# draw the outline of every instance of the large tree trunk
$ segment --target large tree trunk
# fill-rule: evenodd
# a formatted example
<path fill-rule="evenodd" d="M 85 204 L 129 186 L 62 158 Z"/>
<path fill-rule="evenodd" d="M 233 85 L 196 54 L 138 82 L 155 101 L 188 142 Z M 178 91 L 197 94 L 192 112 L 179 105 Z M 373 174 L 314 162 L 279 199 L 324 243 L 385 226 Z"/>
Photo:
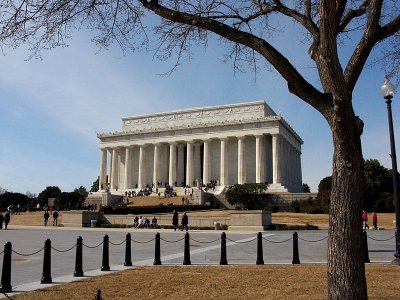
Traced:
<path fill-rule="evenodd" d="M 367 291 L 365 275 L 365 268 L 362 247 L 362 222 L 361 218 L 363 191 L 363 161 L 360 138 L 362 131 L 362 122 L 354 115 L 350 101 L 338 101 L 334 99 L 335 104 L 330 116 L 329 121 L 332 130 L 334 149 L 331 200 L 330 204 L 328 250 L 328 293 L 329 299 L 367 299 Z"/>

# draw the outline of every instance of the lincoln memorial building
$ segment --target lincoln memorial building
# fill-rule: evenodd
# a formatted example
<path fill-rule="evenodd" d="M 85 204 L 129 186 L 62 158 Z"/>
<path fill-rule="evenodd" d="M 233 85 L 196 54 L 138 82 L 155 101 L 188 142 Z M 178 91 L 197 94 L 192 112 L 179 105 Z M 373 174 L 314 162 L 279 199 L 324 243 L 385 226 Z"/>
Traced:
<path fill-rule="evenodd" d="M 301 146 L 303 142 L 299 136 L 281 116 L 276 114 L 263 100 L 245 103 L 192 108 L 160 113 L 122 118 L 122 130 L 117 132 L 98 134 L 101 154 L 99 184 L 100 192 L 106 190 L 113 194 L 123 195 L 123 193 L 148 187 L 172 185 L 177 187 L 188 186 L 195 189 L 212 181 L 218 186 L 248 183 L 269 183 L 269 191 L 282 192 L 301 192 L 302 182 L 301 159 Z"/>

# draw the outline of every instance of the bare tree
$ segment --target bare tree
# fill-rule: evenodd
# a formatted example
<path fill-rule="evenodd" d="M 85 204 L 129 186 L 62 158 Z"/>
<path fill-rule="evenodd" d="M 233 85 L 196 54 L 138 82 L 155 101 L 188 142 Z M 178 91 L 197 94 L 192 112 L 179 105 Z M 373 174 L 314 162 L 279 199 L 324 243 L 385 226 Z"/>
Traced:
<path fill-rule="evenodd" d="M 378 50 L 383 54 L 381 58 L 394 68 L 387 70 L 398 76 L 400 46 L 399 39 L 400 21 L 398 0 L 287 0 L 176 0 L 170 1 L 91 0 L 2 0 L 0 6 L 0 46 L 16 46 L 29 43 L 32 56 L 40 55 L 40 50 L 64 46 L 74 30 L 85 28 L 93 29 L 97 34 L 93 40 L 102 48 L 117 42 L 124 50 L 147 49 L 150 37 L 146 23 L 153 14 L 161 17 L 159 25 L 154 25 L 154 17 L 148 24 L 158 39 L 157 56 L 162 59 L 174 56 L 178 67 L 185 55 L 190 55 L 193 46 L 207 46 L 209 35 L 213 32 L 229 45 L 228 55 L 234 60 L 235 67 L 239 68 L 246 65 L 257 66 L 258 61 L 268 62 L 287 82 L 289 91 L 321 113 L 330 126 L 334 147 L 331 203 L 330 208 L 328 250 L 328 294 L 330 299 L 367 299 L 367 291 L 364 264 L 362 258 L 362 236 L 361 217 L 363 182 L 363 161 L 360 138 L 364 124 L 354 113 L 352 102 L 353 91 L 371 53 Z M 271 37 L 280 33 L 270 25 L 275 18 L 287 18 L 293 20 L 305 32 L 309 46 L 309 56 L 319 75 L 320 87 L 315 86 L 305 79 L 298 68 L 272 44 Z M 346 64 L 341 64 L 338 48 L 354 44 L 352 54 Z"/>

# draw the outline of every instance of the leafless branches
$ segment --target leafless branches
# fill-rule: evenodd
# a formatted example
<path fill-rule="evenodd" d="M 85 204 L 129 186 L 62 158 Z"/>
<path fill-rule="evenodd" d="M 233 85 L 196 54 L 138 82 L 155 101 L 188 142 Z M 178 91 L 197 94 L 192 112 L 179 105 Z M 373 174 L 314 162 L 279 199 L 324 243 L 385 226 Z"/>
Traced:
<path fill-rule="evenodd" d="M 153 28 L 158 38 L 155 56 L 160 59 L 175 58 L 174 70 L 185 59 L 191 59 L 193 46 L 207 46 L 209 32 L 213 32 L 227 41 L 230 46 L 227 56 L 233 59 L 235 69 L 239 70 L 239 63 L 247 64 L 255 71 L 258 58 L 262 57 L 267 61 L 293 86 L 307 84 L 296 69 L 291 64 L 289 58 L 284 58 L 280 51 L 272 46 L 269 37 L 277 33 L 270 21 L 282 17 L 294 20 L 310 38 L 310 56 L 317 66 L 321 57 L 321 37 L 323 21 L 327 16 L 321 3 L 334 3 L 334 9 L 328 12 L 335 21 L 335 30 L 328 39 L 342 40 L 341 45 L 346 45 L 347 32 L 360 31 L 360 39 L 348 64 L 343 68 L 345 77 L 350 89 L 354 86 L 369 55 L 375 47 L 389 44 L 380 42 L 386 39 L 390 39 L 392 47 L 383 51 L 386 58 L 395 59 L 398 54 L 398 33 L 400 28 L 399 5 L 397 0 L 339 0 L 330 2 L 325 0 L 294 0 L 290 1 L 276 0 L 177 0 L 171 1 L 139 0 L 6 0 L 0 2 L 0 47 L 8 46 L 17 47 L 22 44 L 29 44 L 33 56 L 40 56 L 40 50 L 66 46 L 73 30 L 88 29 L 95 33 L 93 40 L 100 48 L 106 48 L 115 42 L 125 51 L 133 51 L 140 47 L 149 50 L 148 29 Z M 161 25 L 156 25 L 152 13 L 162 17 Z M 318 97 L 316 90 L 311 89 L 308 98 Z M 325 44 L 328 36 L 323 36 Z M 334 50 L 330 55 L 336 55 Z M 327 59 L 332 61 L 333 57 Z"/>

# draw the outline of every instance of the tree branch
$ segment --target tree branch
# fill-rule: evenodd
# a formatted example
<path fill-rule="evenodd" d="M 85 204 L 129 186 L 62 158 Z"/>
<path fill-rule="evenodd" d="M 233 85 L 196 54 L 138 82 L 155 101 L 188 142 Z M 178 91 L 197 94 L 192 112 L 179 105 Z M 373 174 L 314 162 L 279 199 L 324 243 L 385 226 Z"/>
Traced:
<path fill-rule="evenodd" d="M 227 25 L 205 17 L 196 16 L 191 14 L 178 11 L 167 8 L 161 5 L 143 0 L 140 0 L 144 7 L 152 11 L 163 18 L 171 21 L 192 26 L 210 31 L 230 41 L 244 45 L 254 50 L 263 56 L 281 75 L 288 83 L 289 91 L 302 99 L 314 107 L 324 115 L 331 104 L 328 99 L 330 97 L 326 97 L 301 76 L 301 75 L 294 67 L 284 56 L 265 40 L 251 34 L 231 27 Z"/>
<path fill-rule="evenodd" d="M 338 33 L 340 32 L 344 32 L 349 23 L 355 18 L 359 17 L 365 14 L 367 10 L 370 0 L 365 0 L 359 7 L 358 9 L 354 10 L 349 10 L 345 16 L 343 17 L 338 26 Z"/>
<path fill-rule="evenodd" d="M 347 85 L 350 90 L 353 90 L 356 83 L 362 71 L 371 51 L 378 41 L 379 35 L 379 29 L 380 27 L 379 22 L 381 17 L 381 13 L 382 5 L 383 0 L 372 0 L 370 1 L 368 18 L 363 36 L 358 44 L 355 49 L 348 63 L 344 73 L 345 78 Z"/>
<path fill-rule="evenodd" d="M 384 26 L 380 28 L 377 38 L 378 42 L 379 41 L 383 40 L 391 36 L 400 31 L 400 16 L 397 16 L 396 18 Z"/>

